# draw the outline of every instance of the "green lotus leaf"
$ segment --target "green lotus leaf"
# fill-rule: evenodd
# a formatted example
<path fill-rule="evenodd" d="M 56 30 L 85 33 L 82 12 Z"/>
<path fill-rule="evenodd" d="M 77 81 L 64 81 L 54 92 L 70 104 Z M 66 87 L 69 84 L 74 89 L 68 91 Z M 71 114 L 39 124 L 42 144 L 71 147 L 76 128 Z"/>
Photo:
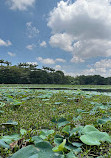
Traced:
<path fill-rule="evenodd" d="M 6 148 L 9 149 L 11 147 L 9 145 L 4 142 L 4 141 L 0 139 L 0 147 Z"/>
<path fill-rule="evenodd" d="M 82 133 L 84 134 L 88 133 L 92 131 L 100 131 L 97 129 L 92 125 L 87 125 L 83 128 Z"/>
<path fill-rule="evenodd" d="M 58 152 L 63 151 L 64 148 L 66 143 L 66 139 L 64 139 L 62 143 L 58 146 L 57 146 L 52 149 L 54 152 Z"/>
<path fill-rule="evenodd" d="M 41 130 L 39 137 L 42 137 L 40 138 L 44 139 L 48 136 L 54 133 L 54 130 Z"/>
<path fill-rule="evenodd" d="M 70 151 L 67 155 L 66 153 L 66 158 L 78 158 L 74 155 L 73 151 Z"/>
<path fill-rule="evenodd" d="M 13 134 L 15 135 L 8 136 L 10 135 L 4 136 L 0 139 L 2 140 L 8 144 L 12 144 L 11 143 L 20 139 L 20 136 L 17 134 Z"/>
<path fill-rule="evenodd" d="M 38 157 L 37 152 L 38 154 L 37 147 L 36 149 L 33 145 L 29 145 L 29 146 L 23 148 L 19 150 L 15 153 L 13 154 L 11 158 L 31 158 L 35 158 L 35 156 L 36 154 L 36 158 L 39 158 Z M 33 156 L 34 156 L 34 157 L 33 157 Z"/>
<path fill-rule="evenodd" d="M 88 145 L 100 145 L 101 143 L 99 142 L 106 142 L 104 141 L 108 142 L 111 142 L 111 137 L 105 132 L 96 131 L 92 131 L 88 133 L 86 133 L 86 134 L 81 136 L 80 139 L 82 142 Z"/>
<path fill-rule="evenodd" d="M 24 129 L 20 129 L 21 136 L 22 135 L 23 135 L 27 133 L 28 132 Z"/>
<path fill-rule="evenodd" d="M 67 134 L 70 134 L 70 125 L 66 126 L 62 129 L 62 133 L 63 132 Z"/>

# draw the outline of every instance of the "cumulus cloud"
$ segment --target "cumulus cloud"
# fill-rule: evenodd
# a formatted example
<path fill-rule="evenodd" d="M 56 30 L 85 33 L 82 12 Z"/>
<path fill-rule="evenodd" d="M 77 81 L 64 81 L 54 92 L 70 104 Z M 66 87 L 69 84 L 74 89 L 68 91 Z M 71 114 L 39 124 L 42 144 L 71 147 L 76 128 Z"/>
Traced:
<path fill-rule="evenodd" d="M 38 65 L 37 62 L 27 62 L 27 64 L 28 64 L 31 65 L 29 64 L 34 65 Z"/>
<path fill-rule="evenodd" d="M 14 10 L 18 9 L 19 10 L 27 10 L 28 7 L 32 7 L 34 3 L 36 0 L 7 0 L 8 5 L 9 3 L 10 9 Z"/>
<path fill-rule="evenodd" d="M 39 30 L 34 26 L 33 27 L 32 22 L 27 22 L 26 24 L 27 32 L 26 33 L 29 38 L 33 38 L 37 36 L 39 34 Z"/>
<path fill-rule="evenodd" d="M 4 46 L 7 47 L 13 44 L 9 41 L 10 40 L 5 41 L 0 38 L 0 46 Z"/>
<path fill-rule="evenodd" d="M 43 59 L 42 57 L 38 57 L 37 60 L 44 64 L 55 64 L 55 61 L 53 59 L 49 58 Z"/>
<path fill-rule="evenodd" d="M 33 44 L 29 45 L 28 45 L 25 47 L 29 50 L 34 50 L 32 49 L 36 46 Z"/>
<path fill-rule="evenodd" d="M 57 47 L 62 49 L 66 51 L 72 52 L 73 51 L 72 42 L 73 39 L 72 36 L 66 33 L 60 34 L 62 33 L 56 33 L 58 34 L 54 34 L 53 37 L 52 35 L 49 42 L 52 47 Z"/>
<path fill-rule="evenodd" d="M 16 56 L 16 54 L 11 52 L 8 52 L 8 55 L 12 57 Z"/>
<path fill-rule="evenodd" d="M 42 41 L 40 44 L 41 47 L 46 47 L 47 45 L 45 41 Z"/>
<path fill-rule="evenodd" d="M 50 12 L 48 21 L 47 25 L 51 28 L 52 32 L 52 35 L 49 42 L 52 47 L 58 47 L 68 52 L 72 53 L 73 57 L 74 58 L 70 61 L 73 62 L 83 62 L 85 59 L 99 56 L 104 57 L 110 57 L 111 55 L 111 5 L 111 1 L 109 0 L 79 0 L 74 1 L 76 2 L 69 1 L 65 2 L 61 0 L 54 9 Z"/>
<path fill-rule="evenodd" d="M 65 63 L 66 61 L 67 60 L 60 58 L 58 58 L 54 61 L 59 62 Z"/>
<path fill-rule="evenodd" d="M 57 62 L 62 62 L 63 63 L 67 61 L 61 58 L 58 58 L 54 60 L 55 59 L 47 58 L 38 57 L 37 59 L 36 57 L 37 60 L 44 64 L 55 64 Z"/>
<path fill-rule="evenodd" d="M 108 77 L 110 75 L 111 69 L 111 59 L 104 59 L 99 61 L 98 60 L 95 64 L 91 65 L 88 65 L 89 68 L 82 71 L 81 73 L 75 75 L 100 75 L 104 77 Z"/>
<path fill-rule="evenodd" d="M 56 70 L 61 70 L 62 67 L 59 65 L 57 65 L 53 68 Z"/>

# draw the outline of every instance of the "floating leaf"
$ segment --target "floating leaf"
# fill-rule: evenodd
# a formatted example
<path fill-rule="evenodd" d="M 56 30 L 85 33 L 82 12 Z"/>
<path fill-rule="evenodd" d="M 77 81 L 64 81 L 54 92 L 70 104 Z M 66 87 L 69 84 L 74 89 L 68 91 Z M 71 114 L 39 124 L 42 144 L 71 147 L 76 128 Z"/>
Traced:
<path fill-rule="evenodd" d="M 40 142 L 43 142 L 43 139 L 38 136 L 33 136 L 32 138 L 32 142 L 33 140 L 35 145 Z"/>
<path fill-rule="evenodd" d="M 5 123 L 0 124 L 3 125 L 7 127 L 10 127 L 18 125 L 18 122 L 10 121 L 8 121 Z"/>
<path fill-rule="evenodd" d="M 66 139 L 64 139 L 62 143 L 58 146 L 57 146 L 52 149 L 54 152 L 58 152 L 63 151 L 66 143 Z"/>
<path fill-rule="evenodd" d="M 82 133 L 84 134 L 94 131 L 100 131 L 97 129 L 92 125 L 87 125 L 83 128 Z"/>
<path fill-rule="evenodd" d="M 73 117 L 73 121 L 78 121 L 82 119 L 81 115 L 80 115 L 76 117 Z"/>
<path fill-rule="evenodd" d="M 0 147 L 6 148 L 9 149 L 11 147 L 9 145 L 4 142 L 4 141 L 0 139 Z"/>
<path fill-rule="evenodd" d="M 1 140 L 2 140 L 8 144 L 11 144 L 12 142 L 20 139 L 20 136 L 17 134 L 16 134 L 9 136 L 10 135 L 4 136 L 2 136 Z"/>
<path fill-rule="evenodd" d="M 70 125 L 66 126 L 62 129 L 62 133 L 63 132 L 67 134 L 70 134 Z"/>
<path fill-rule="evenodd" d="M 105 132 L 96 131 L 92 131 L 88 133 L 86 133 L 86 134 L 81 136 L 80 139 L 82 142 L 88 145 L 100 145 L 101 143 L 99 142 L 106 142 L 104 141 L 109 142 L 111 142 L 111 139 L 109 135 Z"/>
<path fill-rule="evenodd" d="M 54 139 L 54 143 L 58 145 L 60 145 L 63 141 L 64 138 L 63 137 L 59 135 L 55 135 Z"/>
<path fill-rule="evenodd" d="M 62 158 L 60 156 L 55 154 L 52 150 L 52 147 L 50 143 L 48 142 L 43 141 L 45 142 L 40 142 L 36 144 L 36 145 L 38 152 L 38 158 L 49 158 L 47 157 L 54 158 Z"/>
<path fill-rule="evenodd" d="M 20 129 L 21 136 L 22 135 L 23 135 L 27 133 L 28 132 L 24 129 Z"/>
<path fill-rule="evenodd" d="M 81 135 L 83 128 L 83 126 L 79 126 L 75 128 L 73 128 L 70 132 L 70 136 L 74 135 L 72 134 L 76 135 L 78 133 L 80 135 Z"/>
<path fill-rule="evenodd" d="M 78 158 L 74 155 L 73 151 L 70 151 L 67 155 L 66 153 L 66 158 Z"/>
<path fill-rule="evenodd" d="M 0 102 L 0 108 L 5 106 L 5 103 L 4 102 Z"/>
<path fill-rule="evenodd" d="M 58 127 L 61 127 L 67 125 L 69 123 L 71 123 L 64 118 L 60 118 L 62 119 L 59 119 L 57 125 L 58 123 Z"/>
<path fill-rule="evenodd" d="M 29 146 L 23 148 L 19 150 L 15 153 L 13 154 L 11 158 L 31 158 L 29 157 L 33 158 L 35 157 L 31 157 L 36 155 L 37 156 L 38 150 L 37 152 L 37 147 L 36 149 L 33 145 L 29 145 Z M 39 157 L 37 157 L 37 158 L 38 158 Z"/>
<path fill-rule="evenodd" d="M 77 109 L 77 112 L 80 113 L 88 113 L 90 112 L 86 112 L 86 111 L 81 109 Z"/>
<path fill-rule="evenodd" d="M 56 102 L 53 104 L 58 105 L 59 105 L 63 103 L 64 102 Z"/>
<path fill-rule="evenodd" d="M 104 124 L 110 121 L 111 123 L 111 118 L 107 117 L 103 117 L 103 118 L 97 120 L 97 123 L 100 124 Z"/>
<path fill-rule="evenodd" d="M 0 114 L 3 114 L 5 112 L 1 110 L 0 109 Z"/>
<path fill-rule="evenodd" d="M 54 130 L 41 130 L 39 137 L 42 137 L 40 138 L 44 139 L 51 134 L 55 133 L 54 132 Z"/>
<path fill-rule="evenodd" d="M 84 144 L 77 142 L 73 142 L 72 145 L 78 147 L 78 148 L 82 146 Z"/>

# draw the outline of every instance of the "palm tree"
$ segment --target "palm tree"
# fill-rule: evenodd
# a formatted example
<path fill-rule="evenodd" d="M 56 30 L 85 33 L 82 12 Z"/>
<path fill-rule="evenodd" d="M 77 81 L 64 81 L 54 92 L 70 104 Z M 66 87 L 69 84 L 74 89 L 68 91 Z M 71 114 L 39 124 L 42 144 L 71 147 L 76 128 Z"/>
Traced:
<path fill-rule="evenodd" d="M 10 64 L 11 66 L 11 62 L 7 61 L 3 62 L 8 65 L 7 66 L 7 68 Z"/>
<path fill-rule="evenodd" d="M 0 61 L 1 65 L 1 67 L 4 62 L 4 60 L 2 58 Z"/>

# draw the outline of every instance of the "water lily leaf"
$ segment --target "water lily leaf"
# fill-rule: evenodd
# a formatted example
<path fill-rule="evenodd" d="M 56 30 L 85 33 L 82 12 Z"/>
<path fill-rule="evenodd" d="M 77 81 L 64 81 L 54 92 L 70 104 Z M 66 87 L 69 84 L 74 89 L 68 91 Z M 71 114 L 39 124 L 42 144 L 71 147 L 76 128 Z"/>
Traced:
<path fill-rule="evenodd" d="M 6 148 L 9 149 L 11 147 L 9 145 L 4 142 L 4 141 L 0 139 L 0 147 Z"/>
<path fill-rule="evenodd" d="M 63 132 L 67 134 L 70 134 L 70 125 L 66 126 L 62 129 L 62 133 Z"/>
<path fill-rule="evenodd" d="M 13 154 L 11 158 L 33 158 L 35 157 L 31 157 L 34 156 L 36 155 L 37 156 L 38 150 L 37 152 L 37 147 L 36 149 L 33 145 L 29 145 L 29 146 L 23 148 L 19 150 L 15 153 Z M 37 157 L 37 158 L 38 158 L 39 157 Z"/>
<path fill-rule="evenodd" d="M 101 144 L 98 139 L 95 138 L 89 135 L 82 135 L 80 138 L 80 139 L 84 144 L 91 145 L 100 145 Z"/>
<path fill-rule="evenodd" d="M 24 129 L 20 129 L 21 136 L 22 135 L 23 135 L 27 133 L 28 132 Z"/>
<path fill-rule="evenodd" d="M 100 131 L 97 129 L 92 125 L 87 125 L 83 128 L 82 133 L 84 134 L 88 133 L 92 131 Z"/>
<path fill-rule="evenodd" d="M 54 138 L 54 143 L 58 145 L 60 145 L 63 141 L 64 138 L 60 135 L 55 135 Z"/>
<path fill-rule="evenodd" d="M 82 146 L 84 144 L 77 142 L 73 142 L 72 145 L 78 147 L 78 148 Z"/>
<path fill-rule="evenodd" d="M 54 133 L 54 130 L 41 130 L 39 137 L 42 137 L 40 138 L 44 139 L 48 136 Z"/>
<path fill-rule="evenodd" d="M 81 109 L 77 109 L 77 112 L 80 113 L 88 113 L 86 111 Z"/>
<path fill-rule="evenodd" d="M 35 145 L 40 142 L 43 142 L 43 139 L 38 136 L 33 136 L 32 138 L 32 142 L 33 140 Z"/>
<path fill-rule="evenodd" d="M 58 152 L 63 151 L 66 143 L 66 139 L 64 139 L 62 143 L 58 146 L 57 146 L 52 149 L 54 152 Z"/>
<path fill-rule="evenodd" d="M 80 137 L 80 140 L 84 143 L 88 145 L 100 145 L 101 143 L 99 142 L 106 142 L 104 141 L 109 142 L 111 142 L 111 139 L 109 135 L 105 132 L 96 131 L 92 131 L 88 133 L 87 133 L 84 135 Z"/>
<path fill-rule="evenodd" d="M 79 126 L 75 128 L 73 128 L 70 132 L 70 136 L 74 135 L 72 134 L 76 135 L 78 133 L 80 135 L 81 135 L 83 128 L 83 126 Z"/>
<path fill-rule="evenodd" d="M 61 158 L 58 153 L 57 155 L 52 151 L 52 147 L 50 143 L 48 142 L 43 141 L 45 142 L 40 142 L 36 144 L 36 145 L 38 152 L 38 158 L 45 158 L 49 157 L 52 158 Z"/>
<path fill-rule="evenodd" d="M 74 155 L 73 151 L 70 151 L 67 155 L 66 153 L 66 158 L 78 158 Z"/>
<path fill-rule="evenodd" d="M 48 101 L 50 99 L 42 99 L 42 101 Z"/>
<path fill-rule="evenodd" d="M 0 114 L 3 114 L 5 112 L 1 110 L 0 109 Z"/>
<path fill-rule="evenodd" d="M 0 102 L 0 108 L 5 106 L 5 103 L 4 102 Z"/>
<path fill-rule="evenodd" d="M 10 127 L 18 125 L 18 122 L 10 121 L 5 122 L 7 123 L 2 123 L 1 125 L 8 127 Z"/>
<path fill-rule="evenodd" d="M 80 115 L 76 117 L 73 117 L 73 121 L 78 121 L 82 119 L 82 117 Z"/>
<path fill-rule="evenodd" d="M 10 136 L 8 135 L 6 136 L 2 136 L 1 140 L 2 140 L 8 144 L 10 144 L 14 141 L 16 141 L 20 139 L 20 136 L 17 134 L 15 134 Z"/>
<path fill-rule="evenodd" d="M 58 124 L 57 122 L 59 128 L 68 124 L 69 123 L 71 123 L 64 118 L 62 118 L 58 120 Z"/>
<path fill-rule="evenodd" d="M 53 104 L 58 105 L 59 105 L 63 103 L 64 102 L 56 102 Z"/>
<path fill-rule="evenodd" d="M 111 121 L 111 118 L 105 117 L 104 118 L 98 119 L 97 122 L 99 124 L 104 124 L 110 121 Z"/>
<path fill-rule="evenodd" d="M 38 158 L 38 154 L 35 154 L 29 157 L 27 158 Z"/>

